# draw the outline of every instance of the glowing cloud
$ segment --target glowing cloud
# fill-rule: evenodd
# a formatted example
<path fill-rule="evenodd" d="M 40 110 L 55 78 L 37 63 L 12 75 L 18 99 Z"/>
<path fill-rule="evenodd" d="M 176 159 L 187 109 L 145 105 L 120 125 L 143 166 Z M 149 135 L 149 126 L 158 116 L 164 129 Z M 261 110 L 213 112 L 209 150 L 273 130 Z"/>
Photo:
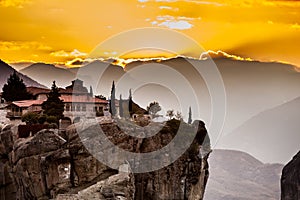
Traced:
<path fill-rule="evenodd" d="M 197 4 L 209 5 L 220 6 L 224 6 L 225 4 L 218 3 L 218 2 L 204 1 L 190 0 L 186 0 L 184 1 L 189 2 Z"/>
<path fill-rule="evenodd" d="M 80 52 L 79 50 L 75 49 L 71 52 L 67 52 L 63 50 L 58 51 L 50 53 L 51 56 L 58 57 L 84 57 L 88 54 L 86 53 Z"/>
<path fill-rule="evenodd" d="M 163 10 L 167 10 L 178 11 L 179 9 L 178 8 L 174 8 L 169 6 L 159 6 L 159 9 Z"/>
<path fill-rule="evenodd" d="M 234 60 L 249 61 L 254 61 L 250 58 L 244 58 L 239 56 L 233 55 L 231 55 L 225 52 L 218 50 L 220 51 L 214 51 L 210 50 L 201 54 L 200 59 L 203 59 L 204 60 L 208 58 L 213 58 L 211 59 L 218 58 L 229 58 Z"/>
<path fill-rule="evenodd" d="M 296 24 L 292 24 L 290 27 L 293 29 L 295 29 L 300 30 L 300 26 L 297 22 Z"/>
<path fill-rule="evenodd" d="M 158 20 L 157 21 L 153 21 L 151 23 L 152 25 L 156 25 L 162 27 L 167 27 L 171 29 L 182 30 L 190 29 L 194 26 L 187 21 L 190 21 L 194 19 L 192 18 L 191 18 L 180 16 L 175 18 L 175 17 L 169 15 L 165 15 L 163 16 L 157 16 L 156 20 Z M 164 21 L 160 23 L 158 21 Z"/>
<path fill-rule="evenodd" d="M 157 2 L 176 2 L 178 0 L 154 0 Z"/>
<path fill-rule="evenodd" d="M 28 0 L 0 0 L 0 6 L 7 7 L 17 7 L 22 8 L 23 5 L 27 3 L 28 3 L 32 2 Z"/>
<path fill-rule="evenodd" d="M 66 62 L 77 57 L 84 58 L 85 53 L 75 52 L 71 53 L 75 48 L 83 52 L 90 52 L 101 42 L 116 34 L 133 29 L 148 27 L 158 27 L 172 29 L 186 34 L 207 49 L 219 50 L 220 49 L 235 55 L 242 55 L 264 61 L 279 60 L 300 65 L 300 47 L 300 27 L 300 0 L 294 0 L 211 0 L 116 0 L 104 3 L 103 1 L 91 0 L 87 3 L 83 1 L 57 0 L 46 1 L 38 0 L 0 0 L 0 10 L 1 16 L 0 25 L 1 29 L 0 48 L 1 59 L 11 62 L 16 62 L 20 60 L 31 60 L 51 63 L 60 62 Z M 109 53 L 115 51 L 121 53 L 123 48 L 117 44 L 101 50 L 103 57 L 118 56 Z M 180 55 L 192 55 L 197 58 L 200 53 L 183 46 L 185 44 L 180 44 Z M 132 38 L 128 43 L 132 42 L 136 38 Z M 142 53 L 141 57 L 148 56 Z M 121 21 L 118 16 L 123 16 Z M 27 9 L 20 9 L 22 6 Z M 104 52 L 108 52 L 107 56 Z"/>
<path fill-rule="evenodd" d="M 52 49 L 52 48 L 48 46 L 38 42 L 30 41 L 0 41 L 0 51 L 13 51 L 29 49 L 43 50 L 48 51 Z"/>
<path fill-rule="evenodd" d="M 181 20 L 179 21 L 169 21 L 163 22 L 157 25 L 159 26 L 163 26 L 173 29 L 182 30 L 189 29 L 193 27 L 193 25 L 186 21 Z"/>

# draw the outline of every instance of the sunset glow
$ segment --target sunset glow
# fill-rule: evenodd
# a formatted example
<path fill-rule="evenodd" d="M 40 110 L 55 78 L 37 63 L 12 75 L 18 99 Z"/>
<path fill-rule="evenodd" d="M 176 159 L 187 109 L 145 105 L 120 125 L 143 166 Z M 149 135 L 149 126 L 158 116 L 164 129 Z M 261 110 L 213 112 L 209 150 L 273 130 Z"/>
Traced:
<path fill-rule="evenodd" d="M 70 63 L 74 60 L 84 60 L 97 45 L 115 35 L 128 30 L 147 27 L 156 27 L 174 30 L 184 34 L 193 39 L 206 50 L 216 51 L 220 50 L 228 54 L 250 59 L 265 61 L 279 61 L 293 64 L 300 66 L 300 1 L 247 0 L 228 0 L 224 1 L 214 0 L 199 1 L 199 0 L 117 0 L 108 2 L 100 0 L 76 1 L 65 0 L 61 1 L 57 0 L 46 1 L 40 0 L 1 0 L 0 5 L 0 14 L 1 18 L 0 27 L 0 51 L 1 59 L 11 63 L 16 62 L 40 62 L 64 64 Z M 138 51 L 129 53 L 125 58 L 164 57 L 177 56 L 169 52 Z M 199 58 L 201 53 L 182 44 L 177 44 L 181 51 L 175 53 Z M 102 49 L 103 57 L 115 57 L 123 49 L 118 49 L 118 44 L 108 49 Z"/>

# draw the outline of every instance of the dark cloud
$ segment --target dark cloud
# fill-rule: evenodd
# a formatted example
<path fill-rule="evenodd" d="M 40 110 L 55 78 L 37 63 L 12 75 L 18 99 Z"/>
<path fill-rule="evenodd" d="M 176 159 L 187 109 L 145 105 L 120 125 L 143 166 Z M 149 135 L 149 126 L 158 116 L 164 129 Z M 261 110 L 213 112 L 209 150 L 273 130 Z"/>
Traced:
<path fill-rule="evenodd" d="M 84 61 L 77 59 L 75 60 L 74 60 L 69 63 L 70 65 L 74 65 L 79 66 L 84 64 Z"/>

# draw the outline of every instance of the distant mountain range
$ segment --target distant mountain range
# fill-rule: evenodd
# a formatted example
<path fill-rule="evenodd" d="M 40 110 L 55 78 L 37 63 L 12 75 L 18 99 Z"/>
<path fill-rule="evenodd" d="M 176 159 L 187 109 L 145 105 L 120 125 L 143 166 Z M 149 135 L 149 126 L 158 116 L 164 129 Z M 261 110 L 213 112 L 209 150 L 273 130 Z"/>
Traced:
<path fill-rule="evenodd" d="M 300 96 L 300 91 L 298 87 L 300 84 L 300 73 L 295 70 L 295 66 L 273 62 L 242 61 L 225 58 L 215 58 L 214 61 L 220 72 L 224 82 L 227 98 L 227 109 L 224 133 L 229 133 L 246 121 L 252 117 L 265 110 L 275 107 Z M 188 80 L 198 94 L 198 98 L 201 111 L 201 118 L 208 123 L 210 119 L 212 106 L 208 88 L 203 78 L 195 70 L 192 65 L 199 67 L 207 66 L 211 64 L 209 61 L 179 57 L 166 60 L 134 61 L 126 65 L 125 69 L 117 65 L 110 64 L 102 61 L 95 61 L 80 68 L 58 68 L 53 65 L 38 63 L 23 69 L 20 72 L 32 78 L 42 84 L 50 87 L 53 80 L 56 80 L 58 85 L 62 87 L 69 85 L 71 81 L 77 77 L 84 79 L 86 87 L 96 85 L 91 82 L 98 82 L 97 88 L 93 88 L 95 94 L 102 94 L 109 97 L 112 82 L 113 80 L 117 82 L 126 72 L 130 74 L 135 69 L 145 66 L 150 67 L 158 64 L 166 66 L 176 70 Z M 173 106 L 179 105 L 173 96 L 163 97 L 169 94 L 164 88 L 158 89 L 157 85 L 148 86 L 136 92 L 134 96 L 136 102 L 146 108 L 150 101 L 156 100 L 162 103 L 165 102 Z M 105 72 L 100 78 L 98 73 L 105 68 Z M 128 91 L 123 91 L 123 96 L 127 95 Z M 161 72 L 157 72 L 157 76 L 162 76 Z M 156 94 L 155 96 L 144 94 Z M 187 111 L 183 111 L 185 116 Z M 176 111 L 180 108 L 174 108 Z"/>
<path fill-rule="evenodd" d="M 83 80 L 86 87 L 94 85 L 96 81 L 97 88 L 93 88 L 96 94 L 102 94 L 106 96 L 110 95 L 110 91 L 113 80 L 117 81 L 121 76 L 125 73 L 122 67 L 104 62 L 100 61 L 94 61 L 82 67 L 78 68 L 66 68 L 56 67 L 55 65 L 42 63 L 36 63 L 29 66 L 19 71 L 36 80 L 42 84 L 51 87 L 53 81 L 55 80 L 57 85 L 60 87 L 65 87 L 70 85 L 71 81 L 77 78 L 79 78 Z M 99 77 L 100 70 L 104 70 L 103 76 Z"/>
<path fill-rule="evenodd" d="M 216 59 L 215 62 L 218 67 L 223 78 L 227 97 L 227 109 L 225 126 L 224 129 L 226 134 L 232 131 L 244 122 L 252 117 L 265 110 L 275 107 L 300 96 L 299 83 L 300 85 L 300 73 L 295 68 L 295 66 L 281 63 L 271 62 L 243 61 L 224 59 Z"/>
<path fill-rule="evenodd" d="M 290 156 L 294 154 L 293 149 L 300 147 L 293 141 L 299 141 L 295 131 L 297 127 L 296 125 L 289 126 L 289 123 L 298 124 L 295 122 L 299 117 L 290 113 L 296 112 L 298 107 L 289 106 L 290 112 L 285 112 L 280 110 L 275 114 L 271 114 L 263 119 L 257 119 L 255 125 L 242 125 L 247 124 L 263 112 L 267 110 L 275 108 L 300 96 L 300 73 L 291 65 L 274 62 L 242 61 L 224 57 L 220 58 L 214 58 L 214 62 L 220 72 L 221 76 L 223 80 L 227 99 L 226 106 L 227 112 L 222 136 L 232 133 L 230 139 L 226 140 L 227 136 L 219 144 L 216 148 L 230 147 L 252 153 L 254 155 L 265 162 L 284 162 L 290 159 Z M 117 65 L 111 64 L 101 61 L 95 61 L 80 68 L 58 68 L 53 65 L 43 64 L 44 63 L 34 64 L 19 71 L 25 74 L 44 85 L 50 87 L 53 80 L 57 81 L 58 86 L 63 87 L 69 85 L 71 81 L 77 77 L 83 80 L 86 87 L 93 85 L 94 94 L 102 94 L 109 98 L 112 81 L 115 81 L 117 86 L 116 93 L 117 98 L 121 93 L 124 99 L 128 97 L 128 90 L 135 87 L 129 83 L 136 78 L 140 79 L 152 77 L 155 79 L 166 79 L 184 93 L 186 89 L 185 85 L 180 85 L 179 79 L 175 78 L 170 74 L 161 72 L 160 70 L 147 73 L 139 77 L 132 77 L 135 73 L 141 69 L 155 69 L 158 65 L 175 70 L 187 80 L 197 94 L 201 119 L 207 123 L 209 132 L 210 130 L 209 124 L 211 117 L 211 110 L 215 109 L 211 102 L 210 93 L 204 79 L 193 67 L 210 69 L 212 63 L 208 60 L 200 60 L 180 57 L 163 60 L 135 61 L 128 64 L 123 68 Z M 176 95 L 163 85 L 155 84 L 148 84 L 133 91 L 133 99 L 141 106 L 145 108 L 152 101 L 158 101 L 162 106 L 164 111 L 171 108 L 176 111 L 181 109 Z M 249 139 L 249 144 L 236 144 L 241 141 L 241 137 L 250 137 L 251 134 L 252 140 Z M 128 84 L 117 84 L 124 75 L 128 78 Z M 210 132 L 212 140 L 212 146 L 215 147 L 217 135 Z M 264 147 L 254 148 L 255 140 L 259 140 L 257 144 L 265 145 Z M 195 109 L 195 105 L 191 105 L 190 99 L 186 98 L 184 102 Z M 181 110 L 184 117 L 187 117 L 188 108 Z M 276 154 L 272 154 L 274 148 L 276 148 Z M 199 118 L 194 113 L 193 118 Z M 288 118 L 285 122 L 279 121 Z M 285 127 L 284 132 L 281 127 Z"/>
<path fill-rule="evenodd" d="M 236 149 L 245 151 L 266 162 L 274 162 L 287 163 L 300 148 L 300 133 L 299 135 L 300 125 L 299 121 L 300 117 L 299 107 L 300 109 L 300 96 L 298 98 L 268 110 L 264 111 L 253 117 L 232 132 L 226 136 L 222 137 L 217 146 L 218 148 L 231 149 Z"/>
<path fill-rule="evenodd" d="M 219 70 L 224 82 L 227 100 L 227 109 L 225 122 L 223 131 L 223 135 L 230 133 L 247 121 L 256 115 L 266 110 L 279 106 L 300 96 L 300 92 L 299 88 L 300 82 L 300 73 L 296 70 L 294 66 L 286 64 L 273 62 L 244 61 L 227 58 L 216 58 L 214 61 Z M 190 63 L 199 68 L 209 68 L 211 63 L 208 61 L 204 60 L 177 58 L 167 60 L 163 60 L 157 63 L 173 68 L 178 71 L 186 77 L 194 87 L 198 94 L 201 113 L 201 119 L 205 121 L 208 125 L 210 131 L 209 125 L 211 109 L 215 109 L 210 100 L 210 94 L 203 79 L 196 74 L 198 74 L 190 65 Z M 157 96 L 159 102 L 165 102 L 168 104 L 176 105 L 176 98 L 170 95 L 166 100 L 159 97 L 167 94 L 166 90 L 156 88 L 158 87 L 153 85 L 152 90 L 149 86 L 146 94 L 151 94 L 152 98 Z M 151 63 L 157 64 L 156 60 L 145 62 L 139 61 L 130 63 L 124 68 L 127 72 L 144 65 L 151 67 Z M 278 154 L 274 154 L 269 158 L 276 158 L 273 162 L 280 162 L 290 159 L 290 149 L 286 153 L 282 152 Z M 141 105 L 146 106 L 142 103 L 149 101 L 144 91 L 134 95 L 135 100 Z M 286 143 L 297 138 L 293 137 L 296 133 L 291 133 L 296 129 L 289 129 L 286 125 Z M 286 113 L 282 116 L 278 112 L 277 116 L 286 117 L 288 116 L 294 120 L 300 119 Z M 212 139 L 212 145 L 214 148 L 217 136 L 210 132 Z M 265 148 L 275 149 L 277 147 L 271 144 L 272 138 Z M 264 156 L 254 155 L 257 156 L 265 162 L 272 161 Z M 289 148 L 296 148 L 299 146 L 292 143 Z M 187 116 L 187 111 L 183 110 L 183 115 Z M 291 109 L 297 111 L 299 107 L 295 107 Z M 243 131 L 239 131 L 239 135 L 244 135 Z M 267 118 L 265 123 L 269 123 L 268 120 L 273 118 Z M 253 137 L 253 140 L 258 139 L 258 137 Z M 236 141 L 232 137 L 230 141 Z M 256 133 L 264 132 L 260 130 Z M 278 127 L 281 123 L 277 122 Z M 270 132 L 265 135 L 273 134 Z M 174 78 L 174 82 L 178 81 Z"/>
<path fill-rule="evenodd" d="M 75 79 L 75 74 L 71 72 L 67 69 L 56 67 L 55 66 L 51 64 L 39 63 L 35 63 L 19 71 L 22 73 L 28 76 L 42 84 L 45 85 L 50 88 L 52 84 L 52 83 L 55 79 L 57 85 L 63 87 L 70 85 L 71 81 Z"/>
<path fill-rule="evenodd" d="M 0 90 L 1 92 L 4 85 L 7 81 L 7 80 L 12 73 L 16 70 L 9 65 L 1 60 L 0 61 Z M 45 88 L 45 86 L 41 84 L 27 76 L 22 74 L 23 73 L 18 72 L 17 73 L 23 80 L 26 86 L 32 86 Z"/>
<path fill-rule="evenodd" d="M 82 80 L 83 80 L 87 87 L 92 86 L 94 86 L 93 91 L 97 94 L 101 94 L 107 97 L 109 97 L 110 94 L 113 81 L 117 82 L 125 73 L 125 72 L 121 66 L 111 64 L 106 62 L 100 61 L 94 61 L 82 67 L 78 68 L 70 68 L 69 70 L 74 73 L 76 77 Z M 130 88 L 125 92 L 127 93 Z M 119 98 L 118 95 L 117 98 Z"/>
<path fill-rule="evenodd" d="M 279 164 L 265 164 L 248 154 L 240 151 L 224 150 L 213 150 L 209 158 L 209 170 L 210 174 L 205 192 L 204 200 L 276 200 L 280 199 L 280 178 L 283 165 Z"/>

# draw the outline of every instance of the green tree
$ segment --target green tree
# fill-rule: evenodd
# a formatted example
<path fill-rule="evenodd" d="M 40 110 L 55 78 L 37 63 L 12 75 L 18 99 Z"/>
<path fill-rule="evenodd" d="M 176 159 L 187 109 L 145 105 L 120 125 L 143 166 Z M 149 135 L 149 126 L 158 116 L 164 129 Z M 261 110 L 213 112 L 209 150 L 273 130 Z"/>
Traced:
<path fill-rule="evenodd" d="M 192 111 L 190 106 L 189 108 L 189 112 L 188 117 L 189 115 L 188 120 L 188 124 L 191 124 L 192 122 Z"/>
<path fill-rule="evenodd" d="M 60 97 L 59 90 L 55 83 L 55 81 L 53 81 L 53 82 L 50 93 L 49 92 L 47 100 L 43 103 L 42 107 L 45 115 L 50 116 L 56 117 L 56 123 L 58 123 L 58 120 L 62 118 L 63 118 L 64 107 L 64 103 L 63 102 L 59 97 Z"/>
<path fill-rule="evenodd" d="M 160 110 L 161 112 L 161 107 L 158 102 L 154 101 L 155 102 L 151 102 L 149 105 L 148 107 L 147 105 L 147 110 L 149 113 L 150 114 L 151 114 L 153 118 L 157 117 L 157 114 Z"/>
<path fill-rule="evenodd" d="M 177 114 L 176 112 L 175 117 L 176 119 L 181 121 L 182 119 L 183 121 L 183 117 L 181 112 L 177 111 Z"/>
<path fill-rule="evenodd" d="M 48 124 L 49 123 L 50 124 L 57 123 L 58 120 L 57 117 L 53 116 L 48 116 L 46 120 Z"/>
<path fill-rule="evenodd" d="M 167 118 L 168 116 L 170 120 L 174 117 L 174 110 L 168 110 L 166 114 Z"/>
<path fill-rule="evenodd" d="M 32 98 L 32 94 L 28 93 L 26 89 L 26 85 L 24 84 L 22 79 L 17 75 L 16 71 L 14 71 L 14 73 L 10 75 L 10 76 L 7 81 L 7 83 L 3 86 L 2 91 L 3 89 L 3 97 L 6 101 L 10 102 L 15 101 L 24 100 Z"/>
<path fill-rule="evenodd" d="M 28 125 L 37 124 L 38 122 L 38 114 L 33 112 L 28 112 L 24 114 L 24 116 L 23 114 L 21 118 L 22 122 L 24 122 Z"/>
<path fill-rule="evenodd" d="M 110 112 L 112 116 L 115 116 L 116 112 L 115 103 L 115 84 L 113 80 L 111 92 L 110 107 Z"/>

